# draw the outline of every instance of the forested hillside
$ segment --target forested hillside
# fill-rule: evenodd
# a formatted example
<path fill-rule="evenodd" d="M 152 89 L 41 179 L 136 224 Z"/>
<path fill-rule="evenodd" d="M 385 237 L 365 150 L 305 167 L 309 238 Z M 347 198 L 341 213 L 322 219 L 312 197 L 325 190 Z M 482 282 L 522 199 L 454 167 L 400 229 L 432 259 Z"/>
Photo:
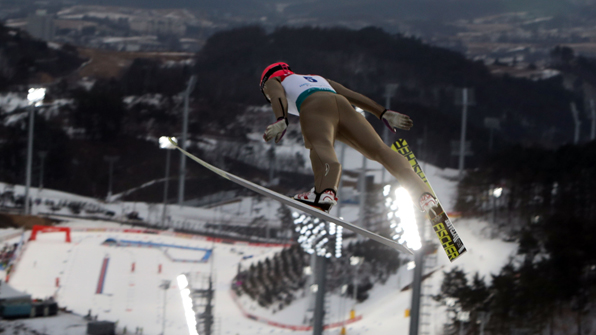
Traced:
<path fill-rule="evenodd" d="M 74 47 L 66 45 L 60 48 L 50 48 L 46 42 L 30 38 L 28 34 L 18 30 L 7 28 L 0 24 L 0 91 L 4 91 L 11 85 L 25 85 L 31 82 L 42 83 L 49 83 L 58 78 L 66 75 L 77 69 L 84 61 L 77 53 Z"/>
<path fill-rule="evenodd" d="M 480 160 L 488 149 L 489 133 L 484 127 L 484 117 L 500 118 L 502 130 L 497 134 L 497 147 L 512 143 L 538 144 L 548 146 L 557 146 L 573 140 L 572 119 L 569 110 L 573 95 L 564 89 L 560 77 L 540 81 L 492 76 L 482 63 L 468 60 L 461 54 L 427 45 L 416 39 L 387 33 L 377 28 L 368 28 L 357 31 L 338 28 L 329 29 L 309 28 L 281 28 L 267 34 L 261 27 L 246 27 L 216 34 L 211 38 L 198 56 L 196 69 L 199 77 L 197 95 L 214 108 L 224 109 L 243 104 L 261 104 L 266 103 L 258 91 L 258 82 L 263 68 L 274 61 L 285 61 L 298 73 L 314 73 L 333 79 L 384 104 L 385 85 L 393 83 L 400 85 L 391 103 L 392 109 L 411 115 L 416 125 L 410 132 L 398 134 L 409 139 L 427 139 L 428 159 L 439 166 L 452 165 L 450 140 L 458 140 L 461 121 L 461 107 L 455 104 L 455 88 L 467 87 L 476 89 L 476 106 L 470 107 L 468 137 L 471 141 L 476 161 Z M 227 122 L 227 113 L 218 121 L 220 127 Z M 380 129 L 381 123 L 372 119 L 373 124 Z"/>
<path fill-rule="evenodd" d="M 573 130 L 569 103 L 579 96 L 563 88 L 561 76 L 539 81 L 492 76 L 482 63 L 470 61 L 461 54 L 427 45 L 414 38 L 388 33 L 378 28 L 355 30 L 339 28 L 280 28 L 270 33 L 260 27 L 251 26 L 218 33 L 210 38 L 202 51 L 197 54 L 194 63 L 161 61 L 157 59 L 137 59 L 118 76 L 110 79 L 87 78 L 83 85 L 73 72 L 84 60 L 77 56 L 76 49 L 65 46 L 54 48 L 12 30 L 2 28 L 7 43 L 0 55 L 5 55 L 3 71 L 12 75 L 5 90 L 24 92 L 23 84 L 36 82 L 38 76 L 20 74 L 26 64 L 34 64 L 39 73 L 48 73 L 52 83 L 48 85 L 50 98 L 65 101 L 57 107 L 39 109 L 44 116 L 37 120 L 35 150 L 50 151 L 46 162 L 47 186 L 83 194 L 98 196 L 106 194 L 108 171 L 104 156 L 124 157 L 116 165 L 114 184 L 115 190 L 125 190 L 162 177 L 163 153 L 147 140 L 166 134 L 177 134 L 181 128 L 182 92 L 190 75 L 197 74 L 198 82 L 191 102 L 190 135 L 195 144 L 207 134 L 243 145 L 249 144 L 246 137 L 248 130 L 261 131 L 268 121 L 246 116 L 257 107 L 267 105 L 258 88 L 260 75 L 265 65 L 282 60 L 288 62 L 296 72 L 320 74 L 367 95 L 384 105 L 386 84 L 397 84 L 398 88 L 390 107 L 413 117 L 415 125 L 411 131 L 395 135 L 407 138 L 422 159 L 442 167 L 457 165 L 457 158 L 451 155 L 451 141 L 460 139 L 461 107 L 454 104 L 456 88 L 466 87 L 475 88 L 476 104 L 469 108 L 468 139 L 472 141 L 473 156 L 468 159 L 467 166 L 475 167 L 485 158 L 488 151 L 489 134 L 484 125 L 484 117 L 495 117 L 501 121 L 501 130 L 495 133 L 495 151 L 515 143 L 556 147 L 573 140 Z M 0 177 L 6 182 L 23 183 L 26 152 L 26 118 L 13 118 L 24 110 L 18 109 L 1 115 L 4 120 L 1 145 Z M 264 177 L 269 173 L 252 168 L 232 157 L 226 165 L 252 177 Z M 309 177 L 296 175 L 287 175 L 286 186 Z M 383 125 L 372 117 L 370 122 L 380 131 Z M 203 184 L 202 177 L 193 174 L 191 167 L 191 179 Z M 290 129 L 295 135 L 297 120 L 292 118 Z M 212 190 L 218 187 L 201 185 L 201 190 Z M 175 159 L 171 171 L 177 171 Z M 144 192 L 141 197 L 154 193 Z"/>
<path fill-rule="evenodd" d="M 562 147 L 556 150 L 516 147 L 505 150 L 485 161 L 477 170 L 470 172 L 460 185 L 457 208 L 468 215 L 483 216 L 492 223 L 496 236 L 519 241 L 519 255 L 489 280 L 489 285 L 475 277 L 470 281 L 462 271 L 457 269 L 447 272 L 439 299 L 454 297 L 463 309 L 471 312 L 471 327 L 479 327 L 475 321 L 490 312 L 492 316 L 485 329 L 495 334 L 510 334 L 512 329 L 526 329 L 534 333 L 543 333 L 557 325 L 567 325 L 579 329 L 590 329 L 596 283 L 596 253 L 593 215 L 595 210 L 596 192 L 596 168 L 593 161 L 596 156 L 596 141 L 585 145 Z"/>

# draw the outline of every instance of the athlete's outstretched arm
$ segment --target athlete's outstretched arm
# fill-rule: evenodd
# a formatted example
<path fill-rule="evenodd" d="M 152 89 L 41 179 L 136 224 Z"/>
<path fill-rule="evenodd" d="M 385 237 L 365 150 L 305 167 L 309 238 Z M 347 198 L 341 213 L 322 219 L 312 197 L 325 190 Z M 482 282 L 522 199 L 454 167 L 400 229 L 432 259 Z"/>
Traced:
<path fill-rule="evenodd" d="M 285 91 L 278 78 L 272 78 L 268 80 L 263 88 L 263 91 L 270 100 L 277 121 L 267 127 L 263 135 L 263 139 L 268 142 L 275 137 L 275 143 L 278 143 L 283 137 L 286 132 L 288 124 L 288 116 L 287 109 L 288 111 L 287 100 L 285 95 Z"/>
<path fill-rule="evenodd" d="M 288 108 L 287 101 L 284 88 L 278 78 L 275 77 L 267 80 L 263 89 L 264 93 L 269 97 L 276 119 L 282 118 L 287 119 L 288 117 Z"/>
<path fill-rule="evenodd" d="M 413 126 L 412 120 L 406 115 L 390 110 L 385 109 L 385 108 L 371 99 L 361 94 L 351 90 L 338 83 L 328 79 L 327 80 L 337 93 L 347 98 L 347 99 L 351 104 L 356 106 L 373 114 L 383 121 L 386 126 L 394 133 L 399 129 L 408 130 Z"/>

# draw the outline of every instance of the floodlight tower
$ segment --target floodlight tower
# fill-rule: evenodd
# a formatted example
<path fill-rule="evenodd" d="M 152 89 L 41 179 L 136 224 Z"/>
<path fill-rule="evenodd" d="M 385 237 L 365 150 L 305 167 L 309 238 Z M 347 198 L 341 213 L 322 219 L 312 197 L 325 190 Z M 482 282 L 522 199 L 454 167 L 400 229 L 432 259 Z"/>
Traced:
<path fill-rule="evenodd" d="M 34 130 L 34 125 L 35 107 L 40 106 L 45 98 L 46 88 L 29 88 L 27 99 L 29 104 L 29 118 L 28 141 L 27 154 L 26 177 L 25 195 L 24 200 L 25 201 L 24 208 L 24 215 L 30 215 L 31 213 L 29 194 L 29 190 L 31 185 L 32 161 L 33 152 Z"/>
<path fill-rule="evenodd" d="M 163 136 L 159 138 L 160 149 L 166 149 L 166 160 L 165 175 L 164 188 L 163 203 L 163 207 L 161 221 L 161 225 L 164 229 L 166 224 L 167 205 L 167 201 L 169 181 L 170 169 L 171 151 L 175 149 L 175 148 L 169 141 L 168 137 Z M 177 138 L 171 138 L 176 142 L 177 142 Z"/>
<path fill-rule="evenodd" d="M 299 214 L 295 212 L 293 215 L 294 219 L 295 231 L 300 234 L 298 241 L 304 251 L 311 255 L 312 273 L 314 280 L 310 288 L 312 293 L 315 293 L 314 305 L 313 332 L 314 335 L 323 335 L 323 330 L 324 316 L 325 312 L 324 303 L 326 280 L 326 269 L 328 258 L 335 257 L 340 259 L 343 234 L 343 227 L 337 225 L 331 222 L 326 222 L 306 214 Z M 335 243 L 335 250 L 330 249 L 332 243 Z"/>
<path fill-rule="evenodd" d="M 190 78 L 188 82 L 187 87 L 184 93 L 184 103 L 183 126 L 181 141 L 180 146 L 183 150 L 187 150 L 187 139 L 188 125 L 189 103 L 190 95 L 194 89 L 196 82 L 197 78 L 193 74 Z M 178 204 L 182 206 L 184 199 L 185 179 L 186 169 L 186 156 L 181 153 L 180 169 L 179 176 L 179 183 Z"/>

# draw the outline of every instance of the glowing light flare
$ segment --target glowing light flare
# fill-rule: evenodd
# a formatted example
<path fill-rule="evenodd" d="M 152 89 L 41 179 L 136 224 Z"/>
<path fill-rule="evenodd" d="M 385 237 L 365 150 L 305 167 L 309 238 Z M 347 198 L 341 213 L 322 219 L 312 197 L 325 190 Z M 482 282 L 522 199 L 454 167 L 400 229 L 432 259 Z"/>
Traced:
<path fill-rule="evenodd" d="M 405 244 L 409 249 L 418 250 L 421 246 L 421 241 L 416 220 L 414 205 L 408 192 L 403 187 L 399 187 L 394 191 L 395 200 L 390 208 L 393 210 L 393 205 L 398 204 L 397 208 L 394 212 L 395 218 L 399 217 L 399 222 L 394 223 L 398 225 L 395 227 L 396 235 L 392 238 L 401 244 Z"/>
<path fill-rule="evenodd" d="M 46 89 L 44 88 L 30 88 L 28 91 L 27 99 L 29 103 L 29 105 L 40 106 L 42 103 L 45 97 Z"/>
<path fill-rule="evenodd" d="M 178 286 L 180 290 L 181 297 L 188 329 L 190 335 L 198 335 L 196 328 L 197 324 L 194 310 L 192 300 L 190 296 L 190 290 L 188 287 L 188 282 L 187 278 L 184 274 L 180 274 L 182 275 L 177 276 L 177 280 Z"/>
<path fill-rule="evenodd" d="M 311 254 L 315 253 L 318 255 L 329 258 L 335 255 L 338 259 L 341 255 L 342 241 L 342 235 L 341 226 L 339 226 L 334 223 L 329 223 L 314 217 L 302 214 L 294 213 L 293 215 L 295 227 L 295 231 L 299 233 L 297 241 L 306 253 Z M 329 244 L 335 238 L 335 247 Z"/>
<path fill-rule="evenodd" d="M 383 196 L 387 197 L 390 193 L 391 187 L 391 185 L 387 184 L 389 185 L 385 185 L 383 189 Z"/>
<path fill-rule="evenodd" d="M 176 147 L 170 142 L 169 137 L 165 136 L 161 136 L 159 139 L 159 147 L 162 149 L 175 149 Z M 172 137 L 172 140 L 176 143 L 177 143 L 177 139 L 174 137 Z"/>

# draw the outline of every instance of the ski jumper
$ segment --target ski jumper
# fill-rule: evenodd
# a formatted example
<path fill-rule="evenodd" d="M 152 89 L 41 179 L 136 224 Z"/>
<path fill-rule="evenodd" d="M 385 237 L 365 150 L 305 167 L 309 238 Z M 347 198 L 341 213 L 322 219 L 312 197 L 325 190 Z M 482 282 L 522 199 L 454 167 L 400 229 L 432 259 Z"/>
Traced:
<path fill-rule="evenodd" d="M 379 162 L 409 191 L 413 201 L 417 201 L 425 193 L 431 192 L 427 185 L 421 180 L 404 157 L 390 149 L 382 140 L 365 117 L 355 111 L 352 105 L 362 108 L 380 118 L 385 108 L 363 95 L 348 89 L 340 84 L 322 77 L 313 75 L 293 74 L 273 77 L 264 82 L 263 92 L 270 101 L 276 118 L 287 118 L 288 113 L 298 115 L 306 148 L 310 150 L 310 156 L 315 182 L 315 192 L 319 193 L 331 189 L 336 193 L 341 173 L 341 167 L 334 149 L 335 140 L 339 140 L 363 154 L 366 158 Z"/>

